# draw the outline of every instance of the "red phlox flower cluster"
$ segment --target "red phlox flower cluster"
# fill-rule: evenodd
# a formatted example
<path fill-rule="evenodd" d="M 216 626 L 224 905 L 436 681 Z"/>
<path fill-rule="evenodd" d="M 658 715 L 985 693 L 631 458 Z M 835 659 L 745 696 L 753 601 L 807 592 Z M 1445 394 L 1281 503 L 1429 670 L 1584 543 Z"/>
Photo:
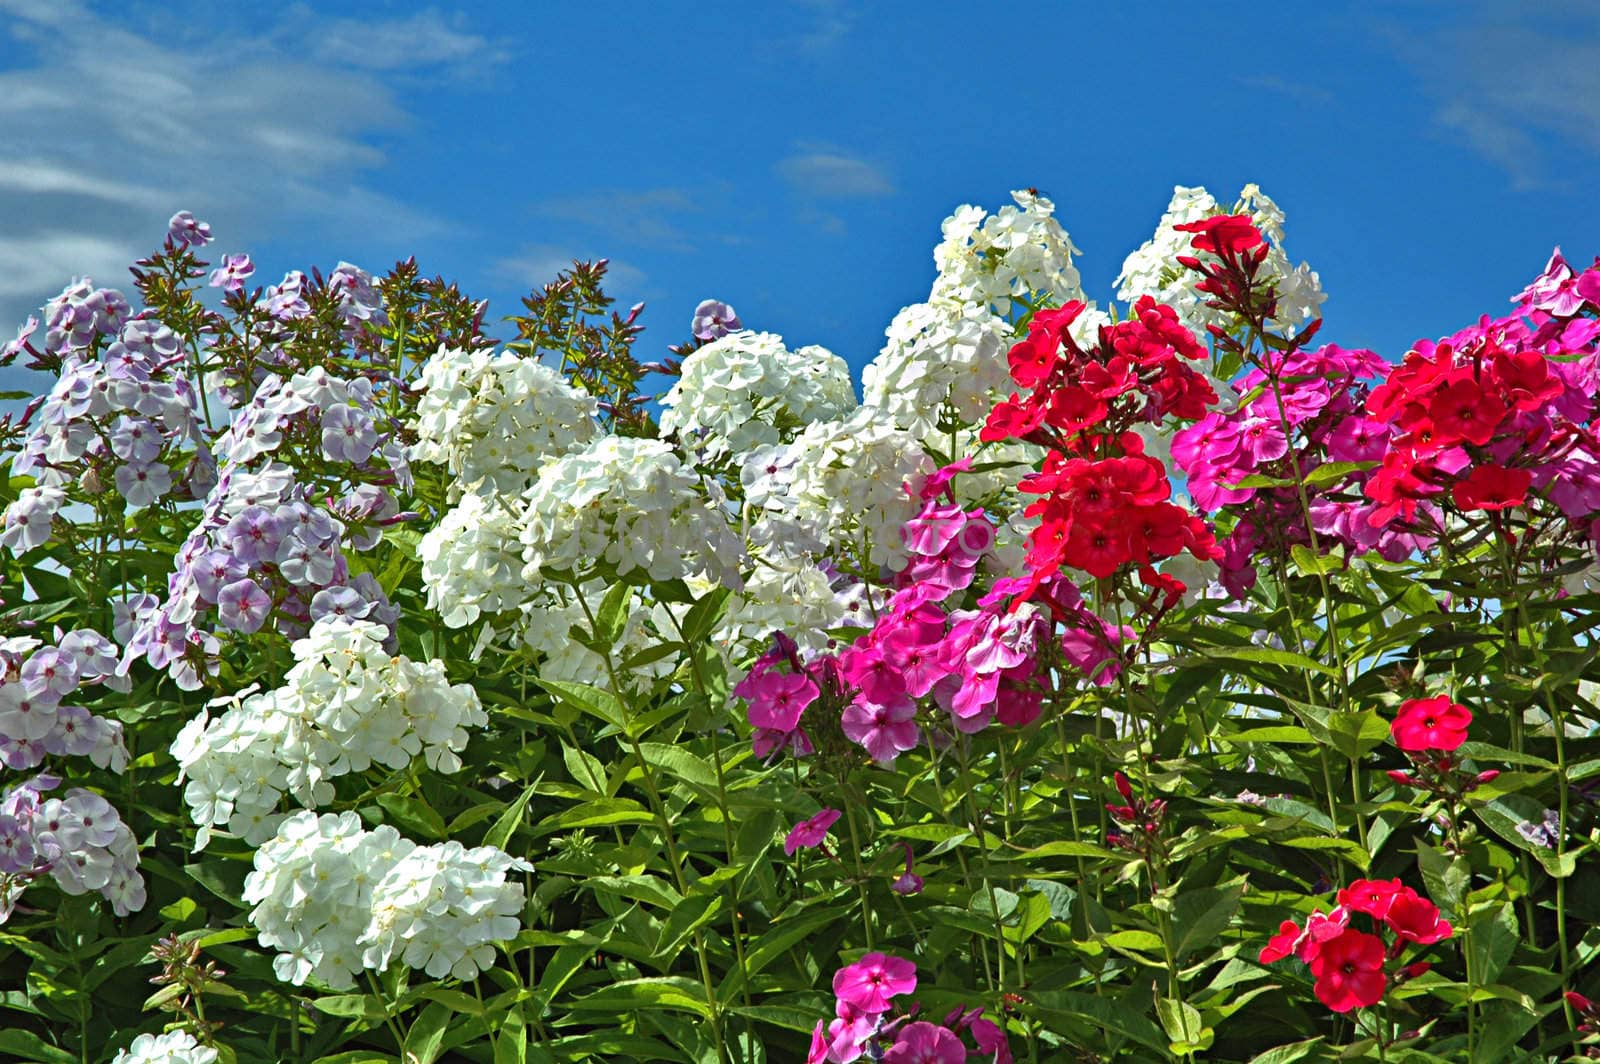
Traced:
<path fill-rule="evenodd" d="M 976 1049 L 969 1051 L 992 1064 L 1012 1064 L 1013 1058 L 1005 1034 L 998 1024 L 981 1017 L 982 1009 L 955 1008 L 941 1024 L 915 1018 L 917 1008 L 891 1018 L 892 999 L 913 993 L 918 983 L 913 962 L 876 952 L 840 969 L 833 978 L 836 1019 L 816 1022 L 806 1060 L 808 1064 L 849 1064 L 864 1057 L 887 1064 L 965 1064 L 970 1054 L 961 1036 L 970 1032 Z"/>
<path fill-rule="evenodd" d="M 1361 879 L 1338 891 L 1336 907 L 1330 913 L 1314 912 L 1303 927 L 1287 919 L 1259 954 L 1260 963 L 1272 963 L 1292 955 L 1309 966 L 1315 979 L 1314 993 L 1328 1008 L 1341 1013 L 1380 1002 L 1392 978 L 1411 978 L 1426 970 L 1427 964 L 1413 964 L 1394 972 L 1389 969 L 1408 945 L 1430 945 L 1451 937 L 1454 929 L 1441 917 L 1437 906 L 1397 880 Z M 1353 913 L 1369 916 L 1378 935 L 1350 927 Z M 1391 937 L 1387 946 L 1382 936 L 1386 932 Z"/>

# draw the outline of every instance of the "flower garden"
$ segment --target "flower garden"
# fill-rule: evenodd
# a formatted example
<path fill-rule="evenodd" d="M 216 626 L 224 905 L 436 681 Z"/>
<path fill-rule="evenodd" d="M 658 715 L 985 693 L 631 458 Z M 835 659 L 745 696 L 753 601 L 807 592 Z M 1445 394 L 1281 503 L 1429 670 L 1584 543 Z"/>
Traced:
<path fill-rule="evenodd" d="M 602 263 L 575 263 L 505 318 L 407 260 L 380 277 L 346 263 L 260 285 L 245 254 L 210 255 L 210 226 L 182 211 L 124 291 L 75 280 L 0 355 L 54 379 L 0 423 L 0 967 L 0 1059 L 56 1064 L 658 1061 L 700 1064 L 1213 1061 L 1547 1062 L 1600 1055 L 1600 863 L 1593 856 L 1600 787 L 1600 271 L 1554 255 L 1523 290 L 1451 335 L 1380 353 L 1325 342 L 1318 274 L 1287 258 L 1283 211 L 1252 184 L 1230 203 L 1182 187 L 1103 305 L 1083 292 L 1067 232 L 1035 189 L 994 211 L 964 205 L 944 221 L 928 300 L 899 310 L 858 383 L 835 353 L 745 326 L 732 306 L 707 299 L 677 347 L 641 342 L 642 307 L 612 311 Z"/>

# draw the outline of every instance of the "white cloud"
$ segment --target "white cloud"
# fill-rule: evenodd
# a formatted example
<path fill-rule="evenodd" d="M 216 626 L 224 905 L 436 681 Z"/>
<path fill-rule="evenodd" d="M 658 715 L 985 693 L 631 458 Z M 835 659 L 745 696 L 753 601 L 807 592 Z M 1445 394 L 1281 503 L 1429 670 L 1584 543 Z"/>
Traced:
<path fill-rule="evenodd" d="M 694 251 L 695 240 L 679 216 L 704 213 L 696 198 L 681 188 L 664 187 L 640 190 L 607 190 L 548 200 L 534 206 L 535 213 L 553 220 L 604 234 L 614 242 L 627 245 L 656 247 L 680 251 Z"/>
<path fill-rule="evenodd" d="M 895 191 L 893 183 L 881 169 L 865 160 L 834 150 L 825 149 L 808 151 L 788 157 L 777 164 L 778 172 L 798 193 L 815 198 L 872 198 L 890 195 Z"/>
<path fill-rule="evenodd" d="M 404 41 L 415 49 L 408 76 L 448 76 L 457 69 L 498 61 L 488 42 L 431 11 L 385 20 L 323 19 L 308 8 L 291 10 L 269 35 L 170 12 L 150 14 L 137 33 L 114 17 L 55 0 L 0 0 L 0 36 L 9 32 L 7 69 L 0 71 L 0 143 L 24 148 L 0 167 L 0 334 L 79 273 L 127 288 L 126 267 L 161 244 L 170 214 L 185 208 L 211 223 L 225 252 L 247 248 L 290 226 L 312 229 L 320 240 L 368 240 L 376 232 L 399 243 L 442 232 L 446 223 L 373 190 L 367 178 L 388 161 L 374 139 L 412 122 L 395 97 L 391 74 Z M 361 57 L 352 50 L 365 31 L 374 45 Z M 70 16 L 71 33 L 57 25 Z"/>
<path fill-rule="evenodd" d="M 570 269 L 576 260 L 593 261 L 604 256 L 581 251 L 569 246 L 550 244 L 530 244 L 522 247 L 515 254 L 501 258 L 494 263 L 493 272 L 502 281 L 527 290 L 537 289 L 554 280 L 558 272 Z M 618 297 L 619 293 L 638 294 L 646 282 L 646 274 L 631 264 L 613 258 L 609 260 L 604 285 L 609 296 Z"/>

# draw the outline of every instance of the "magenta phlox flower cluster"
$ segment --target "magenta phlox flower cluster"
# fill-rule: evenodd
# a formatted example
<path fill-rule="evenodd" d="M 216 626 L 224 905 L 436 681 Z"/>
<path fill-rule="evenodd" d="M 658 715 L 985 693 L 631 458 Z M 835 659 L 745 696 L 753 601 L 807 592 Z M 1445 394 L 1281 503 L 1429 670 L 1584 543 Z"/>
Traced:
<path fill-rule="evenodd" d="M 815 753 L 815 746 L 802 725 L 805 710 L 826 691 L 834 703 L 842 701 L 842 684 L 836 659 L 831 655 L 819 655 L 806 662 L 802 661 L 798 645 L 783 632 L 775 632 L 773 647 L 754 662 L 747 676 L 732 690 L 734 695 L 746 701 L 748 721 L 755 730 L 752 742 L 753 751 L 758 757 L 767 758 L 784 749 L 791 749 L 798 757 Z M 787 665 L 787 671 L 780 670 L 780 665 Z"/>
<path fill-rule="evenodd" d="M 846 1064 L 863 1059 L 892 1064 L 964 1064 L 972 1053 L 991 1064 L 1011 1064 L 1013 1059 L 1006 1037 L 999 1025 L 982 1017 L 982 1009 L 956 1008 L 940 1024 L 916 1018 L 917 1006 L 893 1016 L 894 999 L 915 993 L 917 985 L 916 967 L 908 960 L 873 951 L 834 974 L 835 1019 L 817 1021 L 807 1056 L 807 1064 Z M 969 1050 L 962 1035 L 971 1034 L 975 1049 Z"/>
<path fill-rule="evenodd" d="M 100 795 L 81 788 L 70 788 L 61 797 L 45 796 L 62 782 L 57 776 L 40 775 L 7 790 L 0 798 L 0 924 L 9 918 L 22 891 L 34 880 L 49 875 L 66 894 L 81 895 L 95 890 L 108 900 L 119 917 L 144 907 L 147 889 L 138 868 L 138 846 L 130 829 L 122 821 L 115 808 Z"/>

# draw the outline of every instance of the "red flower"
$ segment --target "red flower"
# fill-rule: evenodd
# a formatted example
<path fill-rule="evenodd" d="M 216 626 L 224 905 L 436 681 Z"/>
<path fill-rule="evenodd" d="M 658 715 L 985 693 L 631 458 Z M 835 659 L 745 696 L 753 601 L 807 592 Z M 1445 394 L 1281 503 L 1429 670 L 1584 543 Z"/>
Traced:
<path fill-rule="evenodd" d="M 1383 941 L 1376 936 L 1355 930 L 1348 930 L 1324 944 L 1309 964 L 1316 979 L 1314 990 L 1319 1000 L 1333 1011 L 1343 1013 L 1358 1007 L 1372 1006 L 1382 999 L 1387 980 L 1383 970 L 1385 951 Z"/>
<path fill-rule="evenodd" d="M 1292 920 L 1286 920 L 1281 923 L 1279 932 L 1270 938 L 1268 944 L 1260 951 L 1259 962 L 1265 964 L 1275 962 L 1293 953 L 1301 934 L 1301 928 Z"/>
<path fill-rule="evenodd" d="M 1546 402 L 1559 396 L 1564 389 L 1561 380 L 1550 373 L 1547 357 L 1538 351 L 1519 351 L 1511 353 L 1496 351 L 1491 358 L 1492 378 L 1516 409 L 1524 411 L 1535 411 Z"/>
<path fill-rule="evenodd" d="M 1033 388 L 1038 386 L 1048 377 L 1058 361 L 1060 343 L 1057 337 L 1042 330 L 1030 330 L 1028 336 L 1014 345 L 1008 353 L 1008 361 L 1013 380 L 1022 387 Z"/>
<path fill-rule="evenodd" d="M 980 441 L 991 442 L 1024 437 L 1039 427 L 1044 421 L 1044 407 L 1033 399 L 1023 400 L 1014 392 L 1009 401 L 1001 401 L 992 409 L 980 434 Z"/>
<path fill-rule="evenodd" d="M 1457 749 L 1466 739 L 1472 713 L 1464 706 L 1451 702 L 1448 696 L 1441 695 L 1430 699 L 1411 699 L 1403 703 L 1397 716 L 1391 725 L 1391 738 L 1401 750 L 1411 752 L 1431 750 L 1450 751 Z"/>
<path fill-rule="evenodd" d="M 1351 911 L 1366 913 L 1378 919 L 1383 919 L 1395 898 L 1403 891 L 1407 890 L 1398 879 L 1384 881 L 1361 879 L 1338 891 L 1337 898 L 1339 906 Z"/>
<path fill-rule="evenodd" d="M 1441 919 L 1437 905 L 1407 889 L 1394 897 L 1384 917 L 1385 921 L 1398 938 L 1422 945 L 1432 944 L 1452 936 L 1453 930 L 1449 922 Z"/>
<path fill-rule="evenodd" d="M 1463 511 L 1479 510 L 1498 511 L 1524 504 L 1532 478 L 1531 470 L 1506 468 L 1494 465 L 1482 465 L 1474 468 L 1468 476 L 1453 486 L 1452 497 Z"/>
<path fill-rule="evenodd" d="M 1482 446 L 1489 442 L 1507 412 L 1505 404 L 1468 376 L 1450 382 L 1433 394 L 1428 407 L 1428 415 L 1434 426 L 1434 445 L 1439 448 L 1463 441 Z"/>
<path fill-rule="evenodd" d="M 1175 226 L 1175 231 L 1197 233 L 1190 243 L 1198 251 L 1227 255 L 1240 253 L 1263 244 L 1263 237 L 1248 215 L 1231 215 L 1207 218 L 1199 221 Z"/>

